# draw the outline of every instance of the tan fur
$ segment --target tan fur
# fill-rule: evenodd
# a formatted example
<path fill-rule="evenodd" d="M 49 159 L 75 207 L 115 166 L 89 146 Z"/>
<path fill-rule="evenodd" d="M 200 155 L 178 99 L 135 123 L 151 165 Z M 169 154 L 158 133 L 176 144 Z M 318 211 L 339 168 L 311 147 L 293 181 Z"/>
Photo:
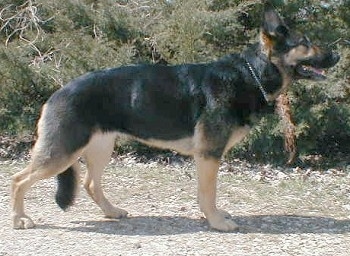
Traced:
<path fill-rule="evenodd" d="M 177 140 L 170 141 L 166 141 L 151 139 L 147 140 L 135 139 L 149 146 L 155 147 L 163 149 L 169 149 L 174 150 L 184 155 L 187 155 L 192 156 L 194 153 L 194 144 L 193 137 L 187 137 L 189 138 L 185 138 Z"/>
<path fill-rule="evenodd" d="M 217 208 L 216 203 L 216 194 L 217 174 L 219 169 L 220 161 L 217 159 L 206 157 L 206 152 L 212 149 L 212 145 L 207 140 L 207 138 L 204 132 L 203 125 L 199 123 L 196 127 L 194 139 L 195 143 L 195 151 L 194 158 L 196 165 L 198 180 L 198 200 L 200 208 L 209 222 L 210 226 L 216 229 L 224 231 L 229 231 L 236 230 L 238 227 L 236 223 L 228 218 L 230 215 L 226 212 Z M 240 141 L 248 132 L 248 126 L 243 128 L 238 128 L 232 132 L 231 136 L 226 146 L 226 150 L 227 150 Z"/>
<path fill-rule="evenodd" d="M 109 163 L 114 147 L 115 143 L 116 133 L 103 133 L 97 132 L 91 139 L 84 151 L 83 157 L 85 158 L 87 166 L 87 170 L 84 181 L 84 186 L 86 190 L 91 197 L 103 211 L 106 217 L 113 218 L 119 218 L 127 216 L 127 212 L 112 205 L 105 196 L 102 190 L 101 185 L 101 179 L 105 166 Z"/>
<path fill-rule="evenodd" d="M 204 154 L 205 151 L 210 149 L 211 146 L 209 142 L 208 142 L 204 132 L 204 128 L 203 124 L 199 122 L 196 126 L 195 129 L 195 131 L 193 139 L 195 147 L 195 151 L 193 155 L 193 156 L 196 155 Z"/>
<path fill-rule="evenodd" d="M 283 64 L 287 66 L 289 66 L 296 65 L 301 59 L 305 59 L 316 55 L 318 51 L 318 48 L 316 47 L 307 47 L 303 45 L 298 45 L 300 46 L 295 47 L 288 52 L 289 53 L 284 56 Z"/>
<path fill-rule="evenodd" d="M 284 69 L 282 68 L 281 63 L 277 64 L 276 62 L 276 65 L 278 68 L 281 74 L 283 79 L 282 78 L 283 83 L 280 89 L 276 91 L 276 92 L 272 94 L 268 94 L 269 103 L 274 101 L 278 98 L 280 94 L 286 93 L 288 89 L 292 83 L 293 82 L 291 78 L 290 79 L 290 75 L 286 73 Z"/>
<path fill-rule="evenodd" d="M 195 128 L 195 133 L 194 137 L 190 137 L 177 140 L 169 141 L 156 140 L 154 139 L 145 140 L 133 138 L 147 145 L 154 147 L 165 149 L 170 149 L 178 152 L 184 155 L 192 156 L 197 153 L 210 148 L 209 142 L 206 142 L 206 145 L 198 144 L 198 141 L 203 141 L 207 137 L 203 133 L 203 127 L 201 123 L 198 123 Z M 248 134 L 250 130 L 250 126 L 245 126 L 243 127 L 238 127 L 233 129 L 224 151 L 225 153 L 238 143 Z"/>
<path fill-rule="evenodd" d="M 33 222 L 24 212 L 24 196 L 28 189 L 37 181 L 43 179 L 50 177 L 62 172 L 74 163 L 78 157 L 79 153 L 68 156 L 62 155 L 58 156 L 53 154 L 51 150 L 53 146 L 49 144 L 51 142 L 44 139 L 44 134 L 49 133 L 46 122 L 44 122 L 46 113 L 46 105 L 43 106 L 41 118 L 38 123 L 38 140 L 35 145 L 32 152 L 32 161 L 25 169 L 20 172 L 13 175 L 11 188 L 12 198 L 13 224 L 14 228 L 30 228 L 34 226 Z"/>
<path fill-rule="evenodd" d="M 262 48 L 262 50 L 271 62 L 275 64 L 279 71 L 282 75 L 282 79 L 283 83 L 280 89 L 276 91 L 272 94 L 268 94 L 268 101 L 270 102 L 274 102 L 280 94 L 285 92 L 289 87 L 292 83 L 292 81 L 290 77 L 290 74 L 287 74 L 284 68 L 285 64 L 290 65 L 287 61 L 292 61 L 290 57 L 284 59 L 286 60 L 282 61 L 281 62 L 281 58 L 278 56 L 274 56 L 273 53 L 274 42 L 272 38 L 268 35 L 263 32 L 260 32 L 260 44 Z"/>
<path fill-rule="evenodd" d="M 262 52 L 270 59 L 272 53 L 273 47 L 273 42 L 270 36 L 262 32 L 260 34 L 260 43 L 262 47 Z"/>
<path fill-rule="evenodd" d="M 243 140 L 247 135 L 250 132 L 251 128 L 247 125 L 243 127 L 238 127 L 235 129 L 233 129 L 232 133 L 228 141 L 224 150 L 224 154 L 234 146 Z"/>
<path fill-rule="evenodd" d="M 34 222 L 24 213 L 24 195 L 33 184 L 42 179 L 48 178 L 58 174 L 62 172 L 75 163 L 81 152 L 80 151 L 70 156 L 66 156 L 61 158 L 56 157 L 51 159 L 46 157 L 36 156 L 38 157 L 33 156 L 33 160 L 25 169 L 20 172 L 13 175 L 12 180 L 11 193 L 12 198 L 13 224 L 14 228 L 30 228 L 34 226 Z M 33 153 L 36 154 L 37 150 Z"/>
<path fill-rule="evenodd" d="M 233 220 L 229 219 L 230 215 L 226 212 L 218 209 L 216 205 L 217 175 L 219 168 L 219 160 L 210 158 L 206 158 L 200 154 L 196 154 L 194 157 L 196 164 L 197 173 L 198 179 L 198 200 L 200 209 L 204 214 L 208 221 L 211 227 L 219 230 L 226 231 L 230 231 L 234 230 L 238 228 L 238 226 Z"/>

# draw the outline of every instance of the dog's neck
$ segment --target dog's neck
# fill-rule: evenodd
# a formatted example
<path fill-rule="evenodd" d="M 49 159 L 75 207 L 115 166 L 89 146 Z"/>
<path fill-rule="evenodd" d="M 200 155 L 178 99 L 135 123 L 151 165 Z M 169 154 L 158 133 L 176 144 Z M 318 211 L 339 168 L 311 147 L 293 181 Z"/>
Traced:
<path fill-rule="evenodd" d="M 246 61 L 246 65 L 247 65 L 252 77 L 253 77 L 255 81 L 257 86 L 260 90 L 264 98 L 267 103 L 270 103 L 270 99 L 269 96 L 264 88 L 264 87 L 261 82 L 253 68 L 249 62 L 250 61 Z"/>
<path fill-rule="evenodd" d="M 247 64 L 246 66 L 247 72 L 250 83 L 254 82 L 255 86 L 257 86 L 261 92 L 266 102 L 269 103 L 273 102 L 288 86 L 291 82 L 287 75 L 280 69 L 279 65 L 274 64 L 266 54 L 261 50 L 261 46 L 257 44 L 244 51 L 241 55 Z"/>

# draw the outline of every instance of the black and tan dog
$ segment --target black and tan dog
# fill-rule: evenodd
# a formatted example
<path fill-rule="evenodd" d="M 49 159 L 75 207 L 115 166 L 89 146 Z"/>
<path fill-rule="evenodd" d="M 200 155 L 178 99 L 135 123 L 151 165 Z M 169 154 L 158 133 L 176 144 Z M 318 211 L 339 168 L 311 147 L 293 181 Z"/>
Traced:
<path fill-rule="evenodd" d="M 244 138 L 251 128 L 251 116 L 262 111 L 274 111 L 267 106 L 296 79 L 325 80 L 323 69 L 332 67 L 339 61 L 339 55 L 329 50 L 321 49 L 311 43 L 307 37 L 294 35 L 274 10 L 266 5 L 260 36 L 260 42 L 240 54 L 232 54 L 214 62 L 199 64 L 188 64 L 172 66 L 152 65 L 129 66 L 103 70 L 86 74 L 74 80 L 53 94 L 44 106 L 38 125 L 38 138 L 32 152 L 32 160 L 24 170 L 13 176 L 12 191 L 13 228 L 30 228 L 34 226 L 33 221 L 24 213 L 24 196 L 28 189 L 39 180 L 58 175 L 59 186 L 55 201 L 64 209 L 72 204 L 79 171 L 78 157 L 85 157 L 87 164 L 87 171 L 84 184 L 88 193 L 101 208 L 106 216 L 112 218 L 126 217 L 127 212 L 114 206 L 106 199 L 101 188 L 100 182 L 104 167 L 108 163 L 117 138 L 122 135 L 139 141 L 151 146 L 175 150 L 183 154 L 194 156 L 198 174 L 198 198 L 200 208 L 213 228 L 224 231 L 236 230 L 237 226 L 229 217 L 228 213 L 216 207 L 216 182 L 220 159 L 229 149 Z"/>

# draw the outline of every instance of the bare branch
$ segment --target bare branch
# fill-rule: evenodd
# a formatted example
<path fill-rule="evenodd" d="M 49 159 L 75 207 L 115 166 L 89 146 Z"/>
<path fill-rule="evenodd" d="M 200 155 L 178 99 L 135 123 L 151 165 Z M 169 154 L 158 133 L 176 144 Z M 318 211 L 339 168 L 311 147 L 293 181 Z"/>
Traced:
<path fill-rule="evenodd" d="M 35 0 L 28 0 L 19 6 L 17 6 L 10 4 L 4 7 L 0 12 L 0 21 L 3 23 L 0 28 L 0 32 L 4 32 L 6 34 L 6 38 L 5 45 L 7 46 L 10 40 L 16 35 L 18 35 L 19 39 L 27 43 L 33 48 L 34 44 L 40 37 L 44 32 L 41 25 L 47 22 L 53 18 L 53 17 L 45 20 L 41 19 L 38 14 L 38 8 L 35 4 Z M 35 35 L 33 39 L 27 39 L 26 35 L 28 31 L 34 31 Z M 35 46 L 34 48 L 36 51 L 37 49 Z"/>

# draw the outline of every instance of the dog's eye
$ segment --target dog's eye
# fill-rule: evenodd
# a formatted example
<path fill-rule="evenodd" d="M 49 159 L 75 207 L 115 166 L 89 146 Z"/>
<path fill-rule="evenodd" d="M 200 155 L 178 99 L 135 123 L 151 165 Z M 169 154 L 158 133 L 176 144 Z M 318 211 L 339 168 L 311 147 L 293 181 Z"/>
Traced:
<path fill-rule="evenodd" d="M 277 34 L 286 38 L 289 36 L 289 31 L 287 27 L 283 25 L 279 25 L 276 29 L 276 32 Z"/>

